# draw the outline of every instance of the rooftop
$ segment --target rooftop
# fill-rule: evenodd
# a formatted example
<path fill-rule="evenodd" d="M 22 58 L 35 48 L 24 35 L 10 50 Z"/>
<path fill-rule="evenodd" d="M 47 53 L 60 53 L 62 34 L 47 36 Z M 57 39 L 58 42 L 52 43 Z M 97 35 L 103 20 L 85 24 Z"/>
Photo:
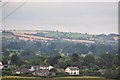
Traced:
<path fill-rule="evenodd" d="M 79 68 L 77 67 L 66 67 L 69 68 L 71 70 L 79 70 Z"/>

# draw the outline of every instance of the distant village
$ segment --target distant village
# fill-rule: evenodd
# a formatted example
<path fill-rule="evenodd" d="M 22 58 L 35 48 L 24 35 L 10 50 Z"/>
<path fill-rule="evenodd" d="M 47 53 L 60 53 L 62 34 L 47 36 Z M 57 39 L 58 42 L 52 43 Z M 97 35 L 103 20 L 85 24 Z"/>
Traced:
<path fill-rule="evenodd" d="M 50 65 L 48 66 L 41 65 L 37 66 L 31 66 L 31 68 L 30 69 L 26 68 L 17 68 L 14 70 L 13 70 L 11 74 L 14 75 L 18 75 L 28 73 L 30 73 L 34 76 L 51 76 L 49 75 L 53 76 L 57 75 L 56 74 L 54 71 L 50 72 L 53 68 L 54 70 L 54 67 Z M 65 69 L 61 69 L 61 71 L 68 73 L 70 75 L 79 75 L 80 73 L 80 72 L 78 67 L 74 66 L 75 67 L 68 67 Z M 2 62 L 0 62 L 0 70 L 5 69 L 9 69 L 13 67 L 10 65 L 2 65 Z"/>
<path fill-rule="evenodd" d="M 17 68 L 12 70 L 11 75 L 16 76 L 17 75 L 18 76 L 25 75 L 26 76 L 30 74 L 30 77 L 32 75 L 33 76 L 37 76 L 35 77 L 40 76 L 46 77 L 49 76 L 56 76 L 56 73 L 53 66 L 49 65 L 48 66 L 44 65 L 35 65 L 37 66 L 32 66 L 29 68 Z M 76 66 L 72 67 L 74 66 L 71 67 L 69 66 L 64 69 L 56 69 L 60 72 L 62 72 L 67 74 L 67 76 L 71 76 L 69 75 L 74 76 L 80 76 L 81 73 L 79 68 Z M 0 62 L 0 71 L 4 70 L 5 69 L 12 69 L 13 67 L 14 66 L 8 65 L 2 65 L 2 62 Z M 99 73 L 104 74 L 105 72 L 105 70 L 103 69 L 101 69 L 97 72 L 101 72 Z M 64 76 L 62 74 L 58 76 Z M 65 74 L 64 75 L 65 77 Z"/>

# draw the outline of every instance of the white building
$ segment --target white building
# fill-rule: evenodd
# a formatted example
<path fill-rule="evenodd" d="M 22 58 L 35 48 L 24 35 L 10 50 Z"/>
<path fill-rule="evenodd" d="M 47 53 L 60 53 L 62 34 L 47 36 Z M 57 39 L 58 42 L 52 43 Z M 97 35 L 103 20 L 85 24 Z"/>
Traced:
<path fill-rule="evenodd" d="M 31 67 L 30 71 L 41 70 L 50 70 L 54 67 L 52 66 L 31 66 Z"/>
<path fill-rule="evenodd" d="M 67 67 L 65 70 L 65 72 L 69 73 L 69 75 L 79 75 L 79 68 L 77 67 Z"/>
<path fill-rule="evenodd" d="M 0 69 L 4 68 L 3 67 L 2 62 L 0 62 Z"/>

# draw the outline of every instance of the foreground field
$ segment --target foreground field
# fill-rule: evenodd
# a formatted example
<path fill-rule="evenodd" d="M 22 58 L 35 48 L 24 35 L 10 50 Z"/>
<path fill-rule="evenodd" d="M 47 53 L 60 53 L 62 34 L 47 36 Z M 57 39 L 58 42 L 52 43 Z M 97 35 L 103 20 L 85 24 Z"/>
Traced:
<path fill-rule="evenodd" d="M 19 77 L 15 76 L 17 77 L 13 76 L 15 77 L 11 76 L 5 76 L 7 77 L 3 77 L 2 80 L 116 80 L 114 79 L 108 79 L 100 77 L 91 77 L 87 76 L 83 77 L 62 77 L 48 78 L 40 78 L 36 77 L 38 78 L 34 77 Z"/>

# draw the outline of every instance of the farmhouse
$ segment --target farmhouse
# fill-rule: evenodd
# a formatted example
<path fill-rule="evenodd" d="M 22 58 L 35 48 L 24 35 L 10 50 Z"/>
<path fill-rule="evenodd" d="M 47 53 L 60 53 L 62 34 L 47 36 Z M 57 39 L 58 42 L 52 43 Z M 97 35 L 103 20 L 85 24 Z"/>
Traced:
<path fill-rule="evenodd" d="M 67 67 L 65 70 L 66 73 L 69 73 L 69 75 L 79 75 L 79 68 L 77 67 Z"/>
<path fill-rule="evenodd" d="M 99 69 L 98 72 L 100 72 L 103 76 L 105 74 L 106 70 L 107 69 Z"/>
<path fill-rule="evenodd" d="M 54 67 L 52 66 L 31 66 L 31 67 L 30 71 L 41 70 L 50 70 Z"/>
<path fill-rule="evenodd" d="M 20 74 L 29 73 L 31 71 L 29 69 L 23 68 L 24 69 L 20 68 L 22 69 L 17 69 L 12 71 L 12 74 Z"/>
<path fill-rule="evenodd" d="M 49 70 L 35 70 L 32 74 L 35 76 L 49 76 L 50 74 Z"/>

